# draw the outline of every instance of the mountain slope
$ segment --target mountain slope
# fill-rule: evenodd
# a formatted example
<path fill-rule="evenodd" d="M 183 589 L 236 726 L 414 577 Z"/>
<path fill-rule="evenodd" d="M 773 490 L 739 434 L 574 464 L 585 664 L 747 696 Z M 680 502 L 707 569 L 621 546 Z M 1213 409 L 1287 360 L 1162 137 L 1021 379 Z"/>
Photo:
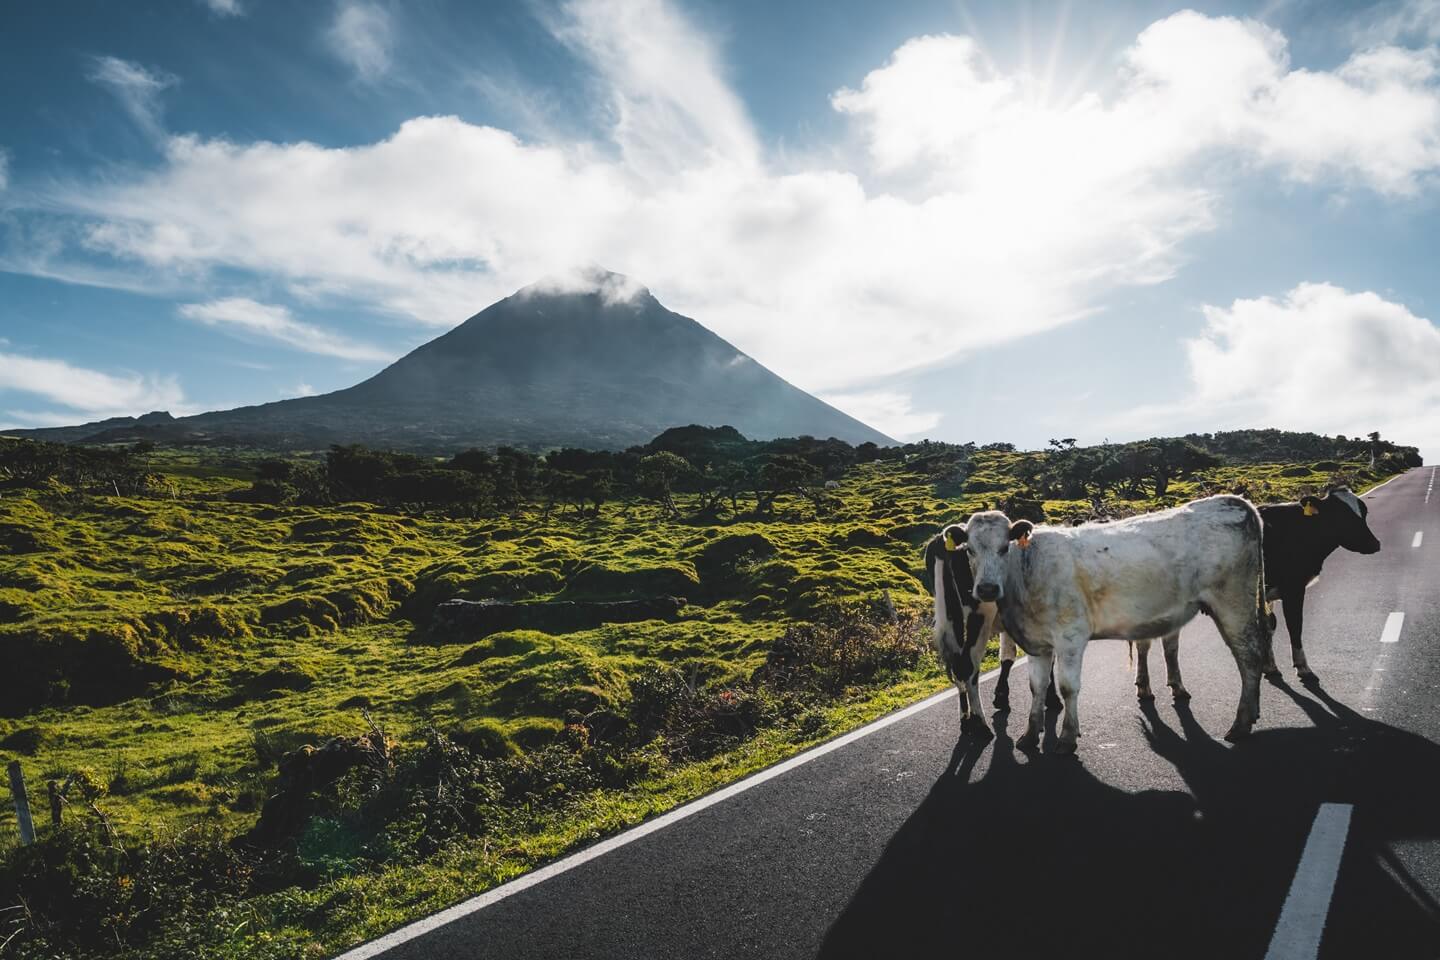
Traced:
<path fill-rule="evenodd" d="M 536 284 L 498 302 L 361 383 L 332 393 L 174 419 L 152 414 L 138 420 L 23 432 L 30 436 L 71 441 L 146 436 L 164 440 L 225 440 L 277 447 L 301 448 L 355 442 L 401 449 L 436 451 L 506 444 L 536 449 L 563 446 L 616 449 L 645 442 L 668 427 L 688 424 L 731 425 L 755 440 L 803 434 L 890 445 L 891 439 L 785 381 L 696 322 L 666 309 L 647 291 L 614 274 L 596 274 L 593 292 L 566 292 Z"/>

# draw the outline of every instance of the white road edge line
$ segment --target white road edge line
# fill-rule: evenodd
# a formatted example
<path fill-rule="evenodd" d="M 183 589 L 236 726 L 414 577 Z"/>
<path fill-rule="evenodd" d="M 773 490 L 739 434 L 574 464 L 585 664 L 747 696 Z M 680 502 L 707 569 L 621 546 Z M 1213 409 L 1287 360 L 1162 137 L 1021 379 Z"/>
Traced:
<path fill-rule="evenodd" d="M 1399 640 L 1405 616 L 1403 612 L 1397 611 L 1389 613 L 1380 638 L 1380 643 L 1395 643 Z"/>
<path fill-rule="evenodd" d="M 1264 960 L 1313 960 L 1317 957 L 1348 833 L 1353 806 L 1349 804 L 1325 803 L 1319 807 Z"/>
<path fill-rule="evenodd" d="M 366 960 L 510 897 L 714 806 L 878 731 L 931 708 L 956 695 L 956 689 L 952 688 L 880 718 L 868 724 L 638 825 L 441 911 L 416 921 L 338 955 L 333 960 Z M 997 675 L 1001 670 L 997 668 L 980 675 L 981 684 Z M 1018 666 L 1029 658 L 1022 656 L 1013 663 Z"/>
<path fill-rule="evenodd" d="M 1363 497 L 1368 497 L 1375 493 L 1392 481 L 1404 475 L 1409 471 L 1405 471 L 1394 475 L 1362 494 Z M 1433 480 L 1433 471 L 1432 473 L 1432 482 Z M 1428 493 L 1427 495 L 1427 503 L 1428 501 Z"/>
<path fill-rule="evenodd" d="M 1414 536 L 1412 542 L 1412 548 L 1419 548 L 1423 541 L 1423 531 L 1417 531 Z"/>

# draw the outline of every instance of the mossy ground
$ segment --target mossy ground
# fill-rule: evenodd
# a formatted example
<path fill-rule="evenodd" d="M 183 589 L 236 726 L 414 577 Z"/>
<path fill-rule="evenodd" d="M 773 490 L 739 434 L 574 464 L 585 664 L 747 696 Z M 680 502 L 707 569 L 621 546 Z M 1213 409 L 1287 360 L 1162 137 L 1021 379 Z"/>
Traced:
<path fill-rule="evenodd" d="M 783 497 L 772 517 L 711 524 L 663 521 L 654 506 L 610 507 L 601 515 L 458 520 L 387 513 L 359 503 L 320 508 L 252 505 L 224 499 L 249 479 L 245 459 L 172 455 L 158 464 L 172 485 L 160 499 L 67 495 L 63 490 L 6 492 L 0 502 L 0 640 L 11 703 L 0 705 L 0 761 L 21 760 L 41 815 L 44 782 L 80 772 L 106 792 L 98 803 L 123 834 L 207 822 L 235 834 L 253 825 L 281 754 L 299 745 L 364 730 L 363 707 L 402 743 L 418 741 L 425 726 L 483 736 L 494 750 L 523 753 L 554 741 L 570 710 L 623 709 L 633 676 L 661 664 L 719 687 L 749 679 L 782 631 L 838 602 L 888 593 L 901 610 L 927 606 L 919 546 L 937 527 L 994 505 L 1019 487 L 1013 472 L 1023 454 L 977 453 L 963 495 L 939 497 L 931 480 L 894 463 L 865 464 L 848 472 L 821 518 L 807 500 Z M 881 684 L 850 689 L 797 722 L 781 724 L 702 762 L 656 759 L 640 781 L 519 822 L 515 831 L 452 847 L 427 862 L 349 876 L 260 898 L 232 936 L 237 957 L 271 944 L 281 954 L 322 955 L 492 885 L 575 846 L 701 794 L 945 685 L 939 666 L 930 658 Z M 677 621 L 613 625 L 555 636 L 521 629 L 474 640 L 428 629 L 428 612 L 441 599 L 605 599 L 658 593 L 686 596 L 691 604 Z M 1287 498 L 1326 483 L 1337 471 L 1267 465 L 1216 468 L 1172 484 L 1163 505 L 1242 485 L 1258 500 Z M 1046 511 L 1059 518 L 1090 509 L 1088 502 L 1048 501 Z M 14 812 L 0 807 L 0 845 L 14 842 Z M 1379 479 L 1348 463 L 1339 468 L 1365 485 Z M 1142 498 L 1120 505 L 1136 512 L 1163 504 Z"/>

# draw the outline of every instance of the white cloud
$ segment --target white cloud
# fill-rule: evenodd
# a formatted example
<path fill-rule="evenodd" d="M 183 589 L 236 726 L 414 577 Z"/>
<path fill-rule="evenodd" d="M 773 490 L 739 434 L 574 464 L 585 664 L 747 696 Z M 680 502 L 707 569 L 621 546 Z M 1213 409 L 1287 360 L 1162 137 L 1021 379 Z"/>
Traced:
<path fill-rule="evenodd" d="M 667 306 L 700 320 L 803 388 L 845 395 L 881 378 L 1063 324 L 1100 308 L 1118 288 L 1163 281 L 1179 269 L 1186 239 L 1215 226 L 1230 179 L 1257 168 L 1293 180 L 1400 195 L 1421 188 L 1440 166 L 1440 100 L 1433 52 L 1386 47 L 1361 52 L 1334 71 L 1292 70 L 1280 34 L 1254 23 L 1182 13 L 1150 25 L 1125 52 L 1112 92 L 1055 104 L 1035 97 L 1034 77 L 996 70 L 972 41 L 961 37 L 920 37 L 833 100 L 863 147 L 810 157 L 767 158 L 706 37 L 660 0 L 578 0 L 562 8 L 552 29 L 593 68 L 606 93 L 609 141 L 531 141 L 451 117 L 416 117 L 383 142 L 346 148 L 171 136 L 161 166 L 133 176 L 60 185 L 43 198 L 47 209 L 73 218 L 87 254 L 141 270 L 190 277 L 225 268 L 259 273 L 302 302 L 360 304 L 443 328 L 540 277 L 596 262 L 646 283 Z M 916 433 L 931 416 L 891 404 L 893 430 Z M 387 43 L 375 40 L 368 69 L 388 64 Z"/>
<path fill-rule="evenodd" d="M 643 174 L 672 173 L 718 162 L 752 168 L 759 164 L 760 146 L 743 106 L 724 80 L 712 43 L 665 0 L 573 0 L 563 5 L 563 15 L 551 24 L 555 33 L 595 67 L 607 83 L 613 126 L 612 134 L 630 168 Z"/>
<path fill-rule="evenodd" d="M 896 391 L 877 390 L 846 393 L 825 394 L 822 399 L 852 416 L 890 436 L 903 440 L 918 439 L 940 423 L 941 416 L 939 412 L 914 411 L 909 395 Z"/>
<path fill-rule="evenodd" d="M 318 391 L 310 383 L 300 382 L 293 387 L 287 390 L 282 390 L 283 396 L 306 397 L 316 395 Z"/>
<path fill-rule="evenodd" d="M 1382 3 L 1367 9 L 1357 16 L 1352 31 L 1361 45 L 1385 44 L 1407 39 L 1434 43 L 1440 40 L 1440 0 L 1401 0 L 1401 2 Z"/>
<path fill-rule="evenodd" d="M 1116 190 L 1117 182 L 1138 181 L 1138 189 L 1173 188 L 1173 177 L 1213 153 L 1225 150 L 1254 165 L 1272 167 L 1288 178 L 1309 182 L 1324 176 L 1343 177 L 1383 193 L 1406 194 L 1440 165 L 1440 106 L 1436 51 L 1383 46 L 1360 50 L 1334 71 L 1290 70 L 1284 35 L 1259 23 L 1185 11 L 1150 25 L 1123 54 L 1125 70 L 1119 92 L 1108 105 L 1092 94 L 1059 108 L 1029 95 L 1028 77 L 995 73 L 970 37 L 921 37 L 901 46 L 889 64 L 868 74 L 859 90 L 841 89 L 832 100 L 836 108 L 861 120 L 873 160 L 883 172 L 918 171 L 930 185 L 1039 187 L 1046 202 L 1054 191 Z"/>
<path fill-rule="evenodd" d="M 358 77 L 367 82 L 374 82 L 388 73 L 392 65 L 393 30 L 389 13 L 379 5 L 361 0 L 341 0 L 336 9 L 336 14 L 326 34 L 326 38 L 333 53 L 354 70 Z"/>
<path fill-rule="evenodd" d="M 141 414 L 155 410 L 185 411 L 186 406 L 184 394 L 176 377 L 128 373 L 117 375 L 75 366 L 66 361 L 0 352 L 0 390 L 29 394 L 83 413 L 93 418 Z M 27 414 L 11 411 L 10 416 L 32 422 L 45 418 L 46 414 Z M 49 414 L 62 422 L 74 422 L 74 415 Z"/>
<path fill-rule="evenodd" d="M 239 0 L 198 0 L 214 14 L 221 17 L 236 17 L 244 15 L 245 11 Z"/>
<path fill-rule="evenodd" d="M 285 306 L 260 303 L 247 298 L 226 298 L 205 303 L 193 303 L 180 306 L 178 312 L 184 317 L 232 334 L 253 339 L 271 340 L 305 352 L 364 362 L 394 360 L 393 354 L 371 345 L 355 341 L 342 335 L 296 320 Z"/>
<path fill-rule="evenodd" d="M 4 191 L 7 188 L 9 180 L 9 153 L 4 149 L 0 147 L 0 191 Z"/>
<path fill-rule="evenodd" d="M 1420 446 L 1431 458 L 1440 452 L 1440 327 L 1373 292 L 1353 293 L 1327 283 L 1304 283 L 1278 298 L 1238 299 L 1228 307 L 1204 306 L 1206 325 L 1200 336 L 1186 342 L 1190 377 L 1189 396 L 1176 405 L 1135 411 L 1126 417 L 1128 427 L 1165 423 L 1184 429 L 1267 426 L 1355 436 L 1378 430 L 1395 441 Z"/>
<path fill-rule="evenodd" d="M 94 59 L 89 77 L 93 81 L 107 87 L 118 99 L 122 107 L 147 136 L 157 141 L 163 141 L 166 135 L 162 122 L 161 93 L 178 82 L 178 78 L 162 71 L 153 71 L 137 63 L 110 56 L 102 56 Z"/>

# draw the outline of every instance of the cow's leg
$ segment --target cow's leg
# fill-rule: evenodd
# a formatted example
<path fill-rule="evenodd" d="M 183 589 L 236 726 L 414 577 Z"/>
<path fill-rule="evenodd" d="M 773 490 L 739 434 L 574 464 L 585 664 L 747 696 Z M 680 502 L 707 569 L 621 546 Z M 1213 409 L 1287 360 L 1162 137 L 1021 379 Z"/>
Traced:
<path fill-rule="evenodd" d="M 1016 659 L 1016 646 L 1014 641 L 1007 632 L 1002 631 L 1000 635 L 1000 675 L 997 681 L 993 702 L 994 706 L 997 710 L 1006 711 L 1010 710 L 1008 677 Z"/>
<path fill-rule="evenodd" d="M 1175 701 L 1189 700 L 1191 696 L 1183 684 L 1178 657 L 1180 633 L 1176 631 L 1165 635 L 1162 641 L 1167 670 L 1167 684 L 1172 688 L 1172 696 Z"/>
<path fill-rule="evenodd" d="M 1063 642 L 1058 649 L 1055 661 L 1055 679 L 1064 703 L 1064 714 L 1061 732 L 1053 752 L 1064 754 L 1075 752 L 1080 735 L 1078 709 L 1078 704 L 1085 639 L 1072 637 Z"/>
<path fill-rule="evenodd" d="M 1252 597 L 1248 602 L 1237 597 L 1233 603 L 1211 605 L 1217 627 L 1235 659 L 1242 679 L 1242 690 L 1235 720 L 1224 738 L 1233 743 L 1248 736 L 1259 715 L 1259 689 L 1264 648 L 1266 640 L 1266 630 L 1261 607 Z"/>
<path fill-rule="evenodd" d="M 1028 670 L 1032 699 L 1031 707 L 1026 731 L 1015 744 L 1019 750 L 1033 750 L 1038 748 L 1045 719 L 1045 701 L 1047 689 L 1051 684 L 1052 662 L 1051 652 L 1044 653 L 1030 653 Z"/>
<path fill-rule="evenodd" d="M 1278 682 L 1281 678 L 1281 673 L 1274 659 L 1273 646 L 1273 635 L 1277 626 L 1276 616 L 1273 611 L 1272 604 L 1267 600 L 1264 613 L 1266 628 L 1266 633 L 1263 651 L 1263 661 L 1262 672 L 1267 679 Z"/>
<path fill-rule="evenodd" d="M 1148 656 L 1152 642 L 1152 639 L 1142 639 L 1131 642 L 1130 651 L 1135 663 L 1135 682 L 1137 699 L 1143 702 L 1154 701 L 1154 696 L 1151 688 L 1148 664 Z"/>
<path fill-rule="evenodd" d="M 993 736 L 979 706 L 979 682 L 980 672 L 979 667 L 984 657 L 985 649 L 977 643 L 967 654 L 962 654 L 960 660 L 961 666 L 970 670 L 968 683 L 970 714 L 964 722 L 963 728 L 972 733 L 987 738 Z"/>
<path fill-rule="evenodd" d="M 1282 595 L 1286 623 L 1291 642 L 1293 663 L 1299 677 L 1303 680 L 1313 680 L 1315 675 L 1308 666 L 1302 643 L 1305 591 L 1302 587 L 1297 590 L 1289 591 Z"/>
<path fill-rule="evenodd" d="M 1046 695 L 1045 706 L 1048 711 L 1059 711 L 1063 706 L 1063 702 L 1057 692 L 1057 685 L 1052 674 L 1051 682 L 1048 686 Z"/>

